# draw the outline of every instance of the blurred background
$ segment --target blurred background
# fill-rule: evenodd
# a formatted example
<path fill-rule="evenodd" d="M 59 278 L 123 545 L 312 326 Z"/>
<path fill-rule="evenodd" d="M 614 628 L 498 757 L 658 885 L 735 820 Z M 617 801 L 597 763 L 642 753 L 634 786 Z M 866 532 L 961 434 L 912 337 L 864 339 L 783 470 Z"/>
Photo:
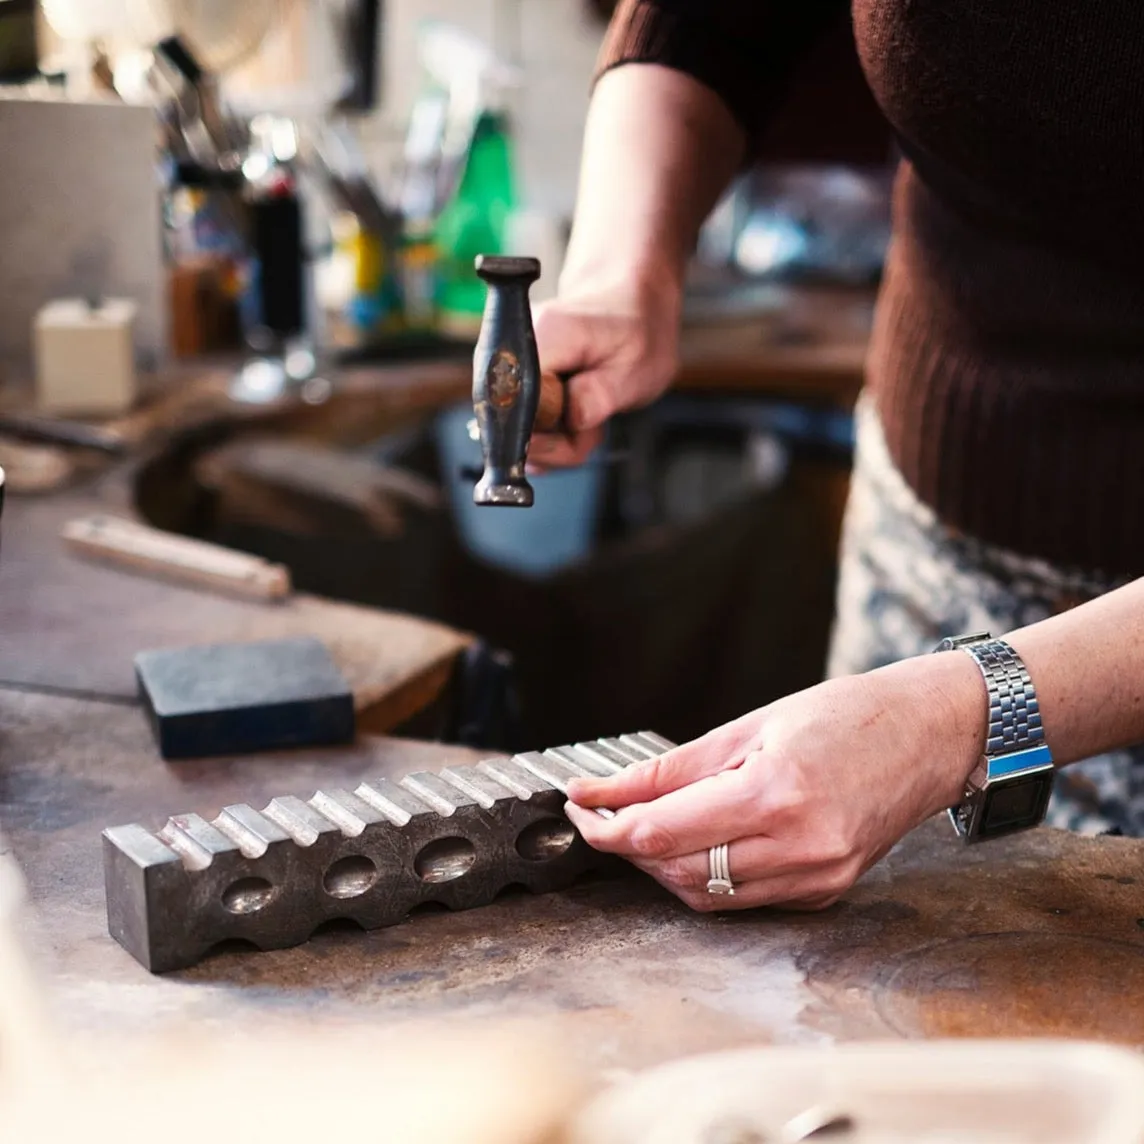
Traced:
<path fill-rule="evenodd" d="M 117 472 L 128 484 L 131 510 L 145 524 L 281 562 L 304 591 L 447 624 L 475 637 L 451 698 L 396 728 L 497 748 L 586 738 L 647 725 L 681 739 L 821 678 L 830 623 L 837 537 L 850 464 L 851 420 L 889 226 L 891 139 L 859 72 L 844 4 L 836 24 L 795 61 L 757 164 L 740 178 L 707 223 L 690 273 L 681 377 L 662 402 L 612 424 L 606 452 L 578 471 L 539 478 L 534 509 L 510 514 L 472 506 L 471 359 L 486 292 L 472 270 L 477 253 L 533 254 L 543 263 L 533 302 L 553 295 L 575 202 L 580 143 L 595 65 L 612 7 L 597 0 L 0 0 L 0 451 L 10 495 L 56 493 Z M 109 327 L 106 367 L 82 382 L 73 338 L 99 306 Z M 129 465 L 108 468 L 66 446 L 77 425 L 127 441 Z"/>

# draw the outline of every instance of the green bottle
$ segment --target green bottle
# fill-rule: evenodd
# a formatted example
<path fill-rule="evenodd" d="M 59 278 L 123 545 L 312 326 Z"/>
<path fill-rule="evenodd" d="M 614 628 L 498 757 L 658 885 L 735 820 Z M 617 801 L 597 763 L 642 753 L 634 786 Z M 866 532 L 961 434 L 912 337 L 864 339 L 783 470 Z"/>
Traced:
<path fill-rule="evenodd" d="M 439 213 L 434 233 L 439 257 L 437 287 L 438 316 L 442 332 L 461 337 L 476 337 L 484 307 L 486 287 L 477 277 L 473 265 L 478 254 L 504 254 L 507 221 L 518 204 L 512 146 L 506 114 L 496 110 L 484 110 L 477 119 L 456 192 Z"/>

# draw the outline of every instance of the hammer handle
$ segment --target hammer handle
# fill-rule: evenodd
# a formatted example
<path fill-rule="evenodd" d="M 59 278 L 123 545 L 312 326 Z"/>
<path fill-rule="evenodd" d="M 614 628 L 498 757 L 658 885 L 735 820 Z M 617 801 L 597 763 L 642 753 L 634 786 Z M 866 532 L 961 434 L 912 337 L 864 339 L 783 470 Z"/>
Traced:
<path fill-rule="evenodd" d="M 565 412 L 565 382 L 555 372 L 545 371 L 541 373 L 539 398 L 534 426 L 537 431 L 548 432 L 559 430 L 562 426 Z"/>

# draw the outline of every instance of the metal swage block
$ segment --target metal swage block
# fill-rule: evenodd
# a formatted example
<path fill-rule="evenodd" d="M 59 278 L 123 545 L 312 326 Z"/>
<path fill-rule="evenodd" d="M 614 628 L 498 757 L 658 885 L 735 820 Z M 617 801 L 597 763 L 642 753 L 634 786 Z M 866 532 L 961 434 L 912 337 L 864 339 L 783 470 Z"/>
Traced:
<path fill-rule="evenodd" d="M 319 791 L 310 800 L 278 797 L 260 812 L 245 804 L 226 807 L 212 823 L 195 814 L 176 815 L 157 833 L 133 824 L 102 832 L 109 933 L 145 967 L 156 973 L 192 966 L 220 942 L 240 938 L 265 951 L 304 943 L 318 926 L 333 919 L 351 919 L 366 930 L 397 924 L 415 907 L 430 902 L 461 910 L 491 903 L 504 888 L 519 884 L 538 894 L 568 887 L 582 872 L 609 867 L 616 859 L 592 850 L 562 813 L 565 786 L 574 776 L 609 775 L 668 750 L 675 744 L 648 731 L 444 769 L 364 782 L 354 790 Z"/>

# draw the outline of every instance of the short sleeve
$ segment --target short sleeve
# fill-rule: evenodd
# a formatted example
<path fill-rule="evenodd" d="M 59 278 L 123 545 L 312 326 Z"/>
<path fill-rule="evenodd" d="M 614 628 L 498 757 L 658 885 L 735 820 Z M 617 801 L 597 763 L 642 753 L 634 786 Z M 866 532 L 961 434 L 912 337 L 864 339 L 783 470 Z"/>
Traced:
<path fill-rule="evenodd" d="M 599 56 L 596 77 L 627 63 L 654 63 L 684 72 L 715 92 L 723 101 L 753 143 L 758 140 L 802 58 L 832 22 L 848 14 L 849 0 L 621 0 L 611 21 Z"/>

